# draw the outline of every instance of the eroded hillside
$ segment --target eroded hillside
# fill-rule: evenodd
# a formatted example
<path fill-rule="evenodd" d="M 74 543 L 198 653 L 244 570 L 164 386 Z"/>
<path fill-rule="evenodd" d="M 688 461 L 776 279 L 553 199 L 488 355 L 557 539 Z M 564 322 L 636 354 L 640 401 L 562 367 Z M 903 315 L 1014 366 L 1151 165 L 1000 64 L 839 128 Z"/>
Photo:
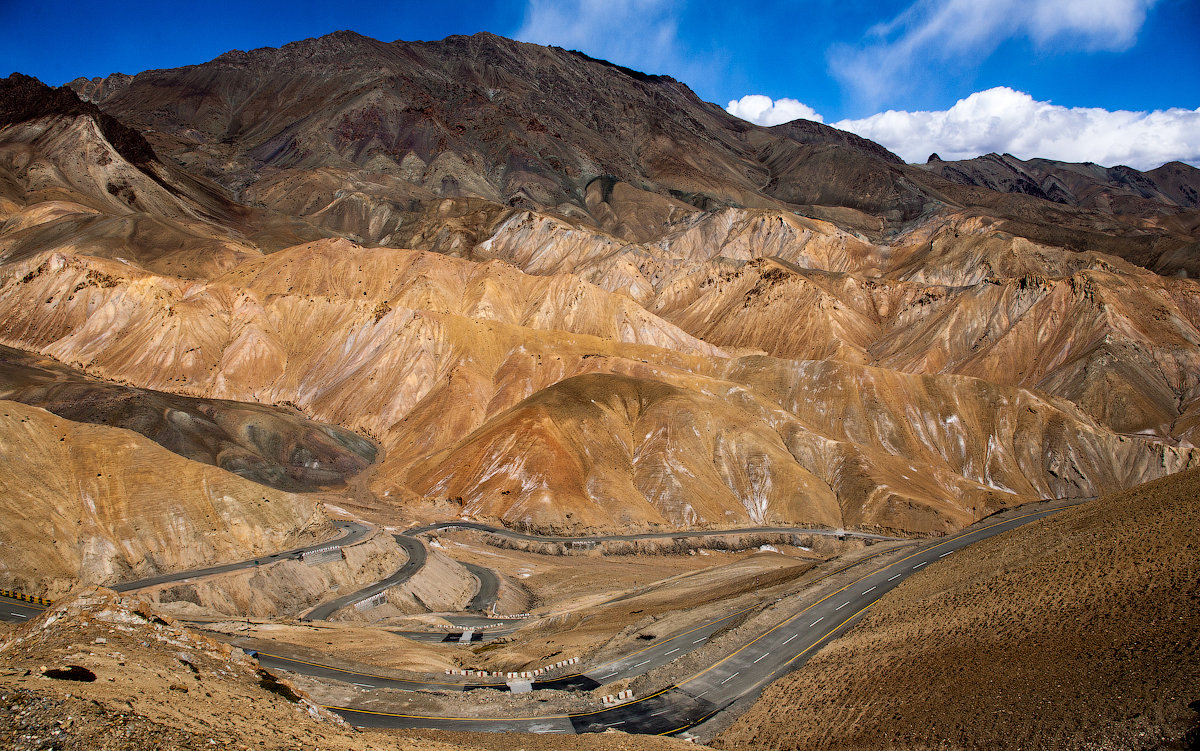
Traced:
<path fill-rule="evenodd" d="M 244 559 L 335 536 L 336 532 L 314 499 L 269 488 L 208 465 L 187 460 L 130 431 L 69 421 L 34 407 L 4 400 L 0 405 L 0 500 L 5 520 L 0 537 L 5 552 L 0 561 L 0 571 L 11 588 L 59 596 L 78 584 L 112 584 L 137 578 Z"/>
<path fill-rule="evenodd" d="M 1192 466 L 1200 410 L 1200 287 L 1186 276 L 1196 228 L 1187 218 L 1189 173 L 1167 169 L 1133 200 L 1098 205 L 1096 185 L 1144 185 L 1128 174 L 1006 162 L 1008 170 L 1050 170 L 1075 198 L 1059 200 L 969 171 L 910 166 L 871 142 L 813 122 L 761 128 L 731 117 L 670 78 L 637 73 L 574 53 L 480 35 L 427 43 L 384 43 L 341 32 L 275 49 L 229 53 L 202 65 L 72 84 L 90 103 L 10 78 L 13 107 L 0 128 L 0 341 L 112 382 L 188 399 L 225 400 L 226 423 L 246 435 L 235 402 L 275 405 L 378 442 L 378 463 L 354 482 L 355 502 L 396 520 L 452 514 L 547 530 L 801 524 L 939 534 L 1028 499 L 1102 494 Z M 315 427 L 267 428 L 308 470 L 334 469 L 342 481 L 363 468 L 370 454 L 348 433 Z M 358 457 L 326 455 L 303 442 L 323 435 Z M 145 148 L 132 150 L 113 122 L 145 136 Z"/>

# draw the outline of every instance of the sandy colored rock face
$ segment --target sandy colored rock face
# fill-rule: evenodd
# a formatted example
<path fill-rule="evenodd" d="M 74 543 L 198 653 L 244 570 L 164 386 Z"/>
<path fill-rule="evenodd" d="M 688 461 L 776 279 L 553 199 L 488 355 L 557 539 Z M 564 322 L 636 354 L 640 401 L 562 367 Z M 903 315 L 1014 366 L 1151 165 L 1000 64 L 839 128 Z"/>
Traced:
<path fill-rule="evenodd" d="M 1 531 L 4 577 L 15 588 L 56 597 L 77 584 L 110 584 L 157 574 L 240 560 L 335 534 L 311 498 L 270 489 L 211 466 L 189 461 L 130 431 L 70 422 L 41 410 L 5 400 L 0 403 L 0 485 L 5 523 Z"/>

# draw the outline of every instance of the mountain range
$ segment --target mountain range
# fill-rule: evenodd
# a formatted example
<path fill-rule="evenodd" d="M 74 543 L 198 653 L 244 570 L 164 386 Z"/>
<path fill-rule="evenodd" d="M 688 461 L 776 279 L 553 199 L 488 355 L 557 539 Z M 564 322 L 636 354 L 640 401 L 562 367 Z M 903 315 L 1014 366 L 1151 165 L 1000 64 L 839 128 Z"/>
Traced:
<path fill-rule="evenodd" d="M 927 534 L 953 531 L 997 509 L 1038 498 L 1101 495 L 1198 464 L 1200 401 L 1200 170 L 1175 162 L 1147 172 L 997 155 L 917 166 L 856 135 L 803 119 L 768 129 L 739 120 L 670 77 L 644 74 L 575 52 L 479 34 L 433 42 L 384 42 L 343 31 L 274 48 L 230 52 L 202 65 L 73 82 L 58 90 L 16 73 L 0 85 L 0 343 L 25 353 L 0 370 L 5 397 L 54 411 L 50 379 L 93 394 L 120 385 L 122 403 L 192 413 L 254 439 L 219 439 L 236 454 L 196 450 L 198 432 L 163 431 L 159 420 L 119 420 L 110 407 L 78 410 L 67 417 L 133 428 L 168 448 L 293 492 L 297 482 L 342 488 L 360 504 L 395 520 L 455 515 L 545 531 L 805 524 Z M 300 471 L 315 456 L 328 457 L 330 473 Z"/>

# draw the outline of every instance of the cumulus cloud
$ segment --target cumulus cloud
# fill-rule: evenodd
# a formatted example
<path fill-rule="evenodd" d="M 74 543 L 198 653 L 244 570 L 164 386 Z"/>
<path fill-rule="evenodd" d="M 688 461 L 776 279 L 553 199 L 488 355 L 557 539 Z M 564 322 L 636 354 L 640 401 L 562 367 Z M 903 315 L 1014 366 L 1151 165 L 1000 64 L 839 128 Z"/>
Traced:
<path fill-rule="evenodd" d="M 730 114 L 758 125 L 771 126 L 801 118 L 823 123 L 823 117 L 810 107 L 795 99 L 785 98 L 774 100 L 767 96 L 758 94 L 752 94 L 729 102 L 726 109 Z"/>
<path fill-rule="evenodd" d="M 528 0 L 523 24 L 513 36 L 521 41 L 580 50 L 590 55 L 649 73 L 659 73 L 669 70 L 676 74 L 686 56 L 680 54 L 676 18 L 679 6 L 670 0 Z"/>
<path fill-rule="evenodd" d="M 1122 51 L 1134 43 L 1148 12 L 1159 0 L 919 0 L 894 19 L 870 29 L 864 46 L 836 45 L 829 52 L 830 71 L 862 100 L 871 103 L 885 102 L 918 78 L 917 72 L 952 61 L 960 65 L 974 65 L 991 55 L 1001 43 L 1012 38 L 1027 38 L 1044 47 L 1053 43 L 1060 47 L 1093 51 Z"/>
<path fill-rule="evenodd" d="M 1004 87 L 997 87 L 969 95 L 945 111 L 887 111 L 862 119 L 840 121 L 832 125 L 878 142 L 910 162 L 923 161 L 934 151 L 946 160 L 970 158 L 990 152 L 1009 153 L 1023 159 L 1042 157 L 1071 162 L 1094 162 L 1108 166 L 1122 164 L 1145 170 L 1175 159 L 1200 166 L 1200 111 L 1177 108 L 1149 112 L 1113 111 L 1097 108 L 1069 108 L 1034 99 L 1029 94 Z"/>

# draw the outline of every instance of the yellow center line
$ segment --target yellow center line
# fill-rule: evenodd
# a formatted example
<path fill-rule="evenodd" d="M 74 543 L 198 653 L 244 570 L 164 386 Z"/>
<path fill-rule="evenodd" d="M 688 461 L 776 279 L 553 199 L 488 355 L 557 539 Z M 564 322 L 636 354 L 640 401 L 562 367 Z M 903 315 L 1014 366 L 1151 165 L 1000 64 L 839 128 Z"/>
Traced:
<path fill-rule="evenodd" d="M 259 654 L 298 664 L 308 665 L 355 676 L 373 678 L 403 683 L 445 686 L 463 686 L 463 683 L 450 683 L 397 678 L 345 669 L 319 663 L 311 662 L 262 651 L 253 650 Z"/>

